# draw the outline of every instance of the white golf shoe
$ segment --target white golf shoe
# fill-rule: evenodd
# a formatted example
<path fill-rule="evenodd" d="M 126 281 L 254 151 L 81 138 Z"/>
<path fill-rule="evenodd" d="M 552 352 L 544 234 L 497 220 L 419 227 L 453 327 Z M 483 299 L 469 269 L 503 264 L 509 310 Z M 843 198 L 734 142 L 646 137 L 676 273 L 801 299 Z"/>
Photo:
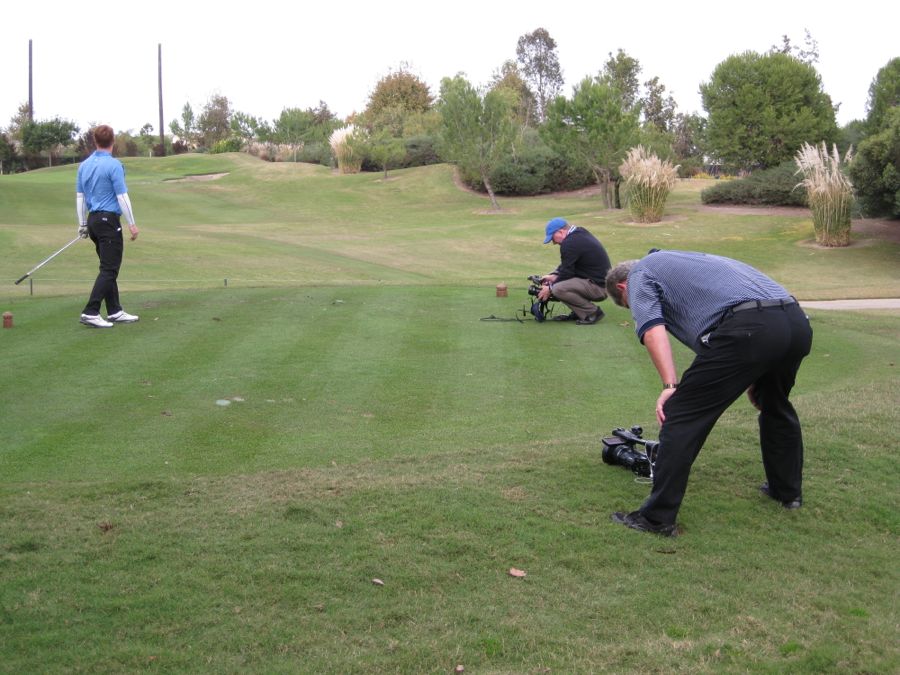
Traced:
<path fill-rule="evenodd" d="M 95 315 L 81 314 L 80 319 L 80 323 L 90 327 L 99 328 L 111 328 L 114 324 L 105 320 L 100 315 Z"/>
<path fill-rule="evenodd" d="M 139 321 L 139 316 L 129 314 L 123 310 L 120 310 L 118 313 L 112 314 L 107 317 L 107 320 L 114 323 L 131 323 Z"/>

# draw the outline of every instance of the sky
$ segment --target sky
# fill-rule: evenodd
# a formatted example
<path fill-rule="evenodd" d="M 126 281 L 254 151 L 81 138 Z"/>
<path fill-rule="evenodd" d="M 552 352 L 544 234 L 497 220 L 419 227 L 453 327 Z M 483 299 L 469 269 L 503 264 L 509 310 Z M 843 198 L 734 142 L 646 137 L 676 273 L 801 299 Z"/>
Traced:
<path fill-rule="evenodd" d="M 5 128 L 28 95 L 28 45 L 32 41 L 34 115 L 39 120 L 58 117 L 75 122 L 84 131 L 96 122 L 135 132 L 149 122 L 158 134 L 158 45 L 162 52 L 164 125 L 179 117 L 185 102 L 198 114 L 212 95 L 226 95 L 234 110 L 272 121 L 285 108 L 311 108 L 323 101 L 341 118 L 363 110 L 378 80 L 402 67 L 417 75 L 437 95 L 441 79 L 463 73 L 475 86 L 487 84 L 505 60 L 514 59 L 518 38 L 542 26 L 556 42 L 567 97 L 582 78 L 597 74 L 611 53 L 621 49 L 641 63 L 641 82 L 657 75 L 682 112 L 704 114 L 698 89 L 726 57 L 749 50 L 764 53 L 788 35 L 793 45 L 804 46 L 807 29 L 818 44 L 820 58 L 816 66 L 826 93 L 840 106 L 836 119 L 840 125 L 865 117 L 869 86 L 880 68 L 900 53 L 900 4 L 862 0 L 840 4 L 788 0 L 745 2 L 664 2 L 657 0 L 612 3 L 595 0 L 516 1 L 462 0 L 438 3 L 386 0 L 311 3 L 262 0 L 238 4 L 197 0 L 92 4 L 53 1 L 8 3 L 1 14 L 3 27 L 0 43 L 0 128 Z"/>

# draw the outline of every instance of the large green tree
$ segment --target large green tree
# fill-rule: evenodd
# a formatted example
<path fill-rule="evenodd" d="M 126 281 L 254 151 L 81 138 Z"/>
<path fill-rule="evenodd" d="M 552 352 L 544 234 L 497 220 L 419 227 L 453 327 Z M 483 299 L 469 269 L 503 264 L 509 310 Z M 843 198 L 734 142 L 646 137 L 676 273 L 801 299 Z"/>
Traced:
<path fill-rule="evenodd" d="M 65 147 L 73 143 L 75 136 L 79 129 L 73 122 L 56 117 L 49 120 L 26 123 L 22 129 L 22 145 L 24 150 L 29 153 L 39 154 L 47 150 L 48 155 L 48 165 L 52 166 L 52 162 L 54 151 L 61 146 Z"/>
<path fill-rule="evenodd" d="M 858 145 L 857 152 L 849 171 L 861 208 L 866 215 L 900 218 L 900 58 L 894 58 L 879 70 L 869 89 L 869 99 L 867 103 L 868 116 L 862 126 L 866 137 Z"/>
<path fill-rule="evenodd" d="M 859 146 L 850 167 L 849 174 L 854 186 L 858 200 L 864 214 L 870 216 L 884 216 L 892 218 L 900 218 L 900 107 L 894 107 L 887 112 L 884 118 L 883 128 L 877 133 L 868 136 Z"/>
<path fill-rule="evenodd" d="M 772 167 L 791 159 L 805 141 L 815 145 L 823 141 L 831 144 L 837 137 L 834 108 L 830 98 L 823 90 L 820 76 L 812 65 L 784 53 L 759 54 L 754 52 L 747 52 L 727 58 L 716 67 L 709 81 L 700 85 L 703 106 L 707 113 L 707 151 L 715 158 L 738 170 Z"/>
<path fill-rule="evenodd" d="M 463 172 L 480 179 L 488 194 L 494 209 L 500 210 L 490 180 L 491 171 L 511 152 L 517 131 L 513 116 L 514 99 L 505 88 L 495 88 L 482 96 L 461 74 L 453 78 L 446 78 L 442 80 L 438 106 L 441 113 L 442 123 L 439 147 L 444 160 L 456 163 Z"/>
<path fill-rule="evenodd" d="M 228 138 L 231 133 L 231 119 L 232 113 L 230 103 L 226 95 L 214 94 L 206 103 L 200 116 L 197 125 L 203 147 L 212 148 L 215 144 Z"/>
<path fill-rule="evenodd" d="M 640 137 L 639 114 L 636 107 L 624 108 L 622 92 L 604 78 L 587 77 L 576 86 L 571 99 L 559 97 L 549 107 L 544 132 L 549 142 L 565 152 L 571 152 L 588 163 L 597 183 L 602 189 L 602 198 L 607 209 L 615 206 L 614 181 L 618 174 L 618 168 L 630 148 L 638 144 Z"/>
<path fill-rule="evenodd" d="M 523 78 L 528 85 L 536 101 L 536 111 L 538 120 L 542 122 L 546 119 L 546 111 L 549 104 L 560 92 L 564 81 L 557 53 L 557 44 L 545 28 L 539 28 L 520 37 L 517 43 L 516 54 Z"/>
<path fill-rule="evenodd" d="M 428 85 L 402 65 L 399 70 L 388 74 L 379 81 L 370 95 L 367 106 L 363 114 L 365 118 L 378 118 L 385 109 L 400 110 L 407 115 L 426 113 L 431 108 L 433 101 Z"/>
<path fill-rule="evenodd" d="M 324 102 L 320 101 L 318 107 L 305 109 L 295 108 L 285 108 L 273 123 L 271 137 L 276 142 L 291 146 L 294 150 L 295 160 L 297 150 L 307 144 L 314 143 L 327 144 L 334 130 L 341 126 L 339 121 Z"/>
<path fill-rule="evenodd" d="M 869 89 L 869 96 L 866 107 L 868 114 L 866 120 L 866 125 L 869 133 L 879 133 L 887 124 L 886 118 L 890 110 L 897 108 L 900 104 L 900 57 L 895 57 L 879 70 Z"/>

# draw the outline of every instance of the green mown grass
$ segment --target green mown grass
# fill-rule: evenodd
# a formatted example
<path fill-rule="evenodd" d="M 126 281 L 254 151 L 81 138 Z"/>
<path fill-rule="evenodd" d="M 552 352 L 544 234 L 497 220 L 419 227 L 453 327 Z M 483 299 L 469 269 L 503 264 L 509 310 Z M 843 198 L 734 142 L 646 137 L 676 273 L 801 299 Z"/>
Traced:
<path fill-rule="evenodd" d="M 694 185 L 680 184 L 661 227 L 639 229 L 586 194 L 502 201 L 504 213 L 485 215 L 486 199 L 456 190 L 447 166 L 401 172 L 385 183 L 369 175 L 338 177 L 316 167 L 260 164 L 241 156 L 129 161 L 128 176 L 143 235 L 126 249 L 122 300 L 142 321 L 107 331 L 87 330 L 76 322 L 96 264 L 89 246 L 62 255 L 36 276 L 33 295 L 11 283 L 1 297 L 16 326 L 0 332 L 4 379 L 0 399 L 0 672 L 451 672 L 460 663 L 470 672 L 895 672 L 900 665 L 896 648 L 897 432 L 897 312 L 811 312 L 816 342 L 799 375 L 794 400 L 804 424 L 807 453 L 804 509 L 789 513 L 757 493 L 762 477 L 753 409 L 742 401 L 724 415 L 696 463 L 680 520 L 684 534 L 673 541 L 636 533 L 609 523 L 610 511 L 635 508 L 648 492 L 624 470 L 601 463 L 599 438 L 616 426 L 642 423 L 652 438 L 657 378 L 624 310 L 612 306 L 599 326 L 480 321 L 491 315 L 511 319 L 525 302 L 524 275 L 553 268 L 556 250 L 539 244 L 543 220 L 559 212 L 596 231 L 617 260 L 663 242 L 749 259 L 804 298 L 898 294 L 897 244 L 870 240 L 834 253 L 801 245 L 812 236 L 809 216 L 737 216 L 701 210 Z M 15 278 L 74 234 L 69 222 L 71 168 L 0 178 L 0 278 Z M 221 171 L 230 175 L 212 182 L 170 182 L 166 178 Z M 512 297 L 496 298 L 493 285 L 508 281 Z M 528 571 L 524 580 L 508 576 L 510 566 Z M 679 366 L 686 367 L 690 354 L 678 347 Z"/>

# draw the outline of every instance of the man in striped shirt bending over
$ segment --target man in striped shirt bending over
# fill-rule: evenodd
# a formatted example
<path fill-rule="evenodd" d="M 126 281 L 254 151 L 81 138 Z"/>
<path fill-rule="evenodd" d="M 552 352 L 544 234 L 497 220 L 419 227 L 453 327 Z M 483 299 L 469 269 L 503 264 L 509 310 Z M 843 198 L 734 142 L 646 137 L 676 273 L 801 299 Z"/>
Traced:
<path fill-rule="evenodd" d="M 759 430 L 763 464 L 767 482 L 760 487 L 762 493 L 790 509 L 801 507 L 803 449 L 801 425 L 789 398 L 801 361 L 811 351 L 812 331 L 807 317 L 793 297 L 781 286 L 751 266 L 725 257 L 693 252 L 655 251 L 643 258 L 618 264 L 606 277 L 607 292 L 614 302 L 631 310 L 637 332 L 662 380 L 662 390 L 655 406 L 660 429 L 652 492 L 637 511 L 613 514 L 612 519 L 634 529 L 670 536 L 677 534 L 676 518 L 687 487 L 690 468 L 717 419 L 745 391 L 759 411 Z M 694 361 L 678 381 L 668 333 L 695 352 Z"/>

